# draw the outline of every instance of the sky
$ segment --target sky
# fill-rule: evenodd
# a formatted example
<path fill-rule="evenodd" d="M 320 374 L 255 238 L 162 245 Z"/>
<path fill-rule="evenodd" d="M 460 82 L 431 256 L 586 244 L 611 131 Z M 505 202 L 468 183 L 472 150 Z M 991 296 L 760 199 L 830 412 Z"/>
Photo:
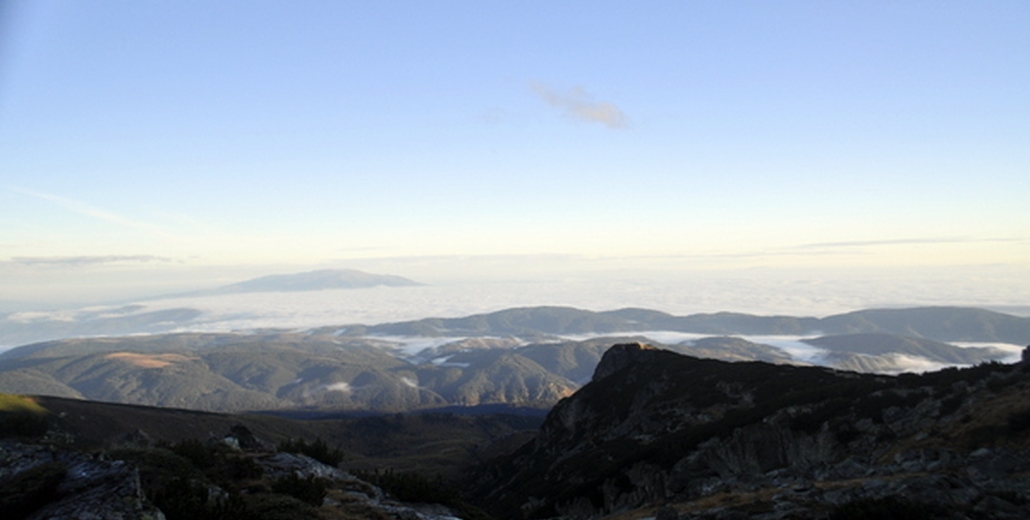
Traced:
<path fill-rule="evenodd" d="M 917 273 L 940 291 L 983 278 L 985 295 L 1004 289 L 1005 303 L 1030 304 L 1030 54 L 1030 2 L 1008 2 L 547 2 L 147 1 L 0 0 L 0 301 L 90 301 L 325 267 L 348 267 L 407 276 L 423 281 L 571 277 L 673 278 L 761 276 L 774 278 L 818 271 L 823 278 L 876 279 L 885 283 Z"/>

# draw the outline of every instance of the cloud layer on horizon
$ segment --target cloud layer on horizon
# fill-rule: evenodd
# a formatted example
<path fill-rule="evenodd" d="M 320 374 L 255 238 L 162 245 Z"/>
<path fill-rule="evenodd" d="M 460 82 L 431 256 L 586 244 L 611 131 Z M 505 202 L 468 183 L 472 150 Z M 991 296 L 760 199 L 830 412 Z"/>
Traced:
<path fill-rule="evenodd" d="M 33 266 L 77 266 L 122 263 L 162 263 L 173 262 L 171 258 L 152 255 L 85 255 L 81 256 L 28 257 L 12 257 L 9 262 L 17 264 Z"/>

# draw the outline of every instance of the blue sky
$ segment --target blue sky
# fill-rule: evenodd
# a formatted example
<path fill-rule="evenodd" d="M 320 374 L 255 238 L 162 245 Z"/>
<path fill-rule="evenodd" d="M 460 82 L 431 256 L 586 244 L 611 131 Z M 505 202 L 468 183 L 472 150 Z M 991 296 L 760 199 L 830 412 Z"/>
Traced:
<path fill-rule="evenodd" d="M 399 259 L 509 257 L 586 259 L 610 269 L 680 271 L 776 269 L 1008 268 L 1025 275 L 1030 258 L 1030 4 L 1023 2 L 375 2 L 45 1 L 7 1 L 0 10 L 0 280 L 87 276 L 99 269 L 245 267 L 255 272 L 333 265 L 405 269 Z M 461 274 L 462 262 L 434 263 Z M 587 264 L 562 262 L 568 272 Z"/>

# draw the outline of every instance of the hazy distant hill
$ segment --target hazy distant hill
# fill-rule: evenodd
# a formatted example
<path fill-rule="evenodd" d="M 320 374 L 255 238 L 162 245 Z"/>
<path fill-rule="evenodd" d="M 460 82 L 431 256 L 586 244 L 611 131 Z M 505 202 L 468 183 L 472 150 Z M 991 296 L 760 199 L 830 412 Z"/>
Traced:
<path fill-rule="evenodd" d="M 556 340 L 556 336 L 614 334 L 629 334 L 648 331 L 670 331 L 717 336 L 778 335 L 811 336 L 865 333 L 885 333 L 946 342 L 996 342 L 1023 345 L 1030 343 L 1030 318 L 973 308 L 939 307 L 864 310 L 822 318 L 782 316 L 761 316 L 726 312 L 677 316 L 658 311 L 632 308 L 598 312 L 568 307 L 544 306 L 510 309 L 458 318 L 432 318 L 384 324 L 364 324 L 344 323 L 318 328 L 319 333 L 339 333 L 354 337 L 366 335 L 441 337 L 516 337 L 526 341 Z M 63 313 L 16 313 L 0 317 L 0 348 L 56 339 L 89 336 L 110 336 L 210 329 L 212 323 L 217 324 L 226 316 L 214 316 L 186 306 L 154 311 L 140 304 L 115 308 L 87 309 Z M 317 271 L 311 273 L 261 278 L 217 289 L 206 295 L 240 293 L 250 291 L 296 291 L 366 284 L 418 284 L 404 278 L 347 271 Z"/>
<path fill-rule="evenodd" d="M 73 313 L 69 316 L 60 316 L 40 318 L 19 318 L 14 314 L 0 318 L 0 346 L 12 346 L 56 339 L 90 336 L 114 336 L 132 334 L 167 332 L 190 322 L 201 316 L 201 311 L 190 308 L 178 308 L 147 311 L 140 305 L 128 305 L 101 311 L 87 310 Z"/>
<path fill-rule="evenodd" d="M 973 364 L 981 360 L 992 351 L 988 348 L 962 348 L 936 341 L 882 333 L 864 333 L 827 336 L 810 339 L 805 342 L 827 350 L 831 353 L 844 353 L 874 356 L 892 353 L 937 360 L 951 364 Z"/>
<path fill-rule="evenodd" d="M 999 342 L 1022 344 L 1030 342 L 1030 319 L 976 308 L 946 307 L 925 307 L 906 309 L 870 309 L 821 318 L 780 316 L 760 316 L 727 312 L 678 316 L 648 309 L 626 309 L 596 312 L 567 307 L 525 307 L 459 318 L 433 318 L 354 329 L 354 333 L 397 334 L 436 336 L 459 335 L 512 335 L 519 336 L 652 331 L 673 331 L 717 335 L 827 335 L 865 333 L 888 333 L 944 341 Z"/>
<path fill-rule="evenodd" d="M 229 294 L 253 292 L 287 292 L 363 288 L 381 286 L 391 286 L 398 287 L 423 285 L 417 282 L 400 276 L 375 274 L 349 269 L 328 269 L 292 274 L 274 275 L 266 276 L 233 284 L 209 291 L 201 294 Z"/>
<path fill-rule="evenodd" d="M 819 321 L 818 329 L 825 334 L 844 334 L 881 332 L 946 341 L 997 341 L 1024 345 L 1030 342 L 1030 319 L 981 309 L 957 307 L 919 307 L 900 309 L 870 309 L 826 317 Z"/>
<path fill-rule="evenodd" d="M 202 321 L 219 318 L 205 315 L 202 311 L 186 306 L 172 309 L 152 310 L 140 303 L 116 307 L 89 308 L 59 312 L 0 313 L 0 347 L 23 345 L 30 343 L 58 339 L 91 336 L 112 336 L 134 334 L 168 332 L 177 330 L 204 329 Z M 223 295 L 264 292 L 293 292 L 365 288 L 381 286 L 396 287 L 421 286 L 418 282 L 399 276 L 368 273 L 349 269 L 331 269 L 292 274 L 265 276 L 213 289 L 161 296 L 153 300 L 176 298 L 184 299 Z"/>

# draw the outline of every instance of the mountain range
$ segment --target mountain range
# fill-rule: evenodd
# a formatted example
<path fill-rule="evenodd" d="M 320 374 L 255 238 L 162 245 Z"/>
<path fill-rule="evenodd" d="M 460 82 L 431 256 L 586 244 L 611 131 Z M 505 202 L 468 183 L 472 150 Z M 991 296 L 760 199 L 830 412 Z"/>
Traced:
<path fill-rule="evenodd" d="M 68 339 L 27 345 L 0 354 L 0 391 L 214 411 L 280 410 L 396 412 L 451 407 L 502 405 L 547 409 L 588 382 L 607 346 L 620 341 L 648 342 L 683 354 L 729 361 L 762 361 L 791 365 L 816 365 L 861 372 L 894 373 L 1017 358 L 1020 347 L 952 345 L 945 339 L 990 342 L 1030 337 L 1030 320 L 976 309 L 932 308 L 862 311 L 820 319 L 719 314 L 678 317 L 637 308 L 601 313 L 557 306 L 513 309 L 456 319 L 429 319 L 385 325 L 328 327 L 302 331 L 251 331 L 243 333 L 180 333 Z M 806 330 L 799 323 L 839 333 L 810 337 L 704 335 L 706 331 L 763 333 Z M 652 336 L 667 337 L 665 344 L 651 340 Z"/>
<path fill-rule="evenodd" d="M 520 337 L 652 331 L 672 331 L 710 335 L 829 335 L 867 333 L 887 333 L 947 342 L 998 342 L 1022 344 L 1030 337 L 1030 319 L 981 309 L 958 307 L 925 307 L 894 309 L 870 309 L 823 317 L 763 316 L 726 312 L 677 316 L 654 310 L 632 308 L 598 312 L 562 307 L 527 307 L 465 317 L 448 319 L 434 318 L 363 328 L 366 333 L 433 336 L 474 335 L 516 336 Z"/>

